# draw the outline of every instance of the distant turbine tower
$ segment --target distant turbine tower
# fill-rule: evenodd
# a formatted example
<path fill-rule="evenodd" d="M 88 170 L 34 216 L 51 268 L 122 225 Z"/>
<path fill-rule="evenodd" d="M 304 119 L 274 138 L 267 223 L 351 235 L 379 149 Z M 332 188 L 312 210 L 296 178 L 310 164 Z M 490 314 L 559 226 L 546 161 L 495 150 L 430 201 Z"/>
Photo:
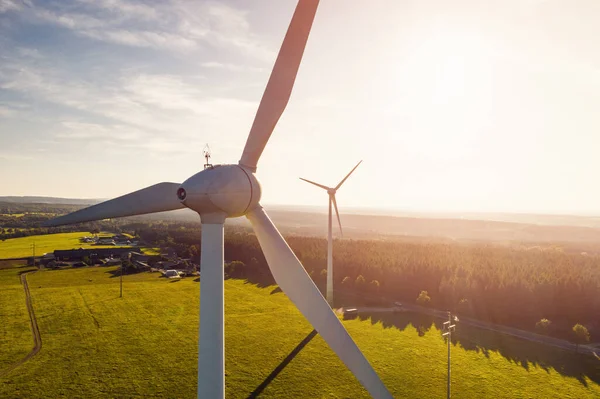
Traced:
<path fill-rule="evenodd" d="M 300 177 L 300 179 L 326 190 L 329 196 L 328 231 L 328 243 L 327 266 L 327 280 L 326 297 L 329 304 L 333 307 L 333 267 L 332 252 L 333 248 L 332 227 L 332 202 L 335 210 L 340 230 L 340 234 L 343 236 L 342 228 L 335 195 L 337 191 L 354 171 L 362 162 L 362 159 L 344 178 L 334 189 L 314 182 Z"/>

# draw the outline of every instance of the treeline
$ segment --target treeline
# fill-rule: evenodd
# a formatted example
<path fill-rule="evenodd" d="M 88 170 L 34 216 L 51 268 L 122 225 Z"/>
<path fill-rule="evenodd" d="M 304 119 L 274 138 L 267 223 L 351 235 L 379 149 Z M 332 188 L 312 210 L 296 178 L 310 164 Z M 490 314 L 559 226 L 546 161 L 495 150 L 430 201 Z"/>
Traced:
<path fill-rule="evenodd" d="M 82 208 L 84 205 L 64 204 L 29 203 L 3 202 L 0 201 L 0 214 L 19 214 L 30 213 L 53 214 L 57 213 L 59 214 L 68 213 Z"/>

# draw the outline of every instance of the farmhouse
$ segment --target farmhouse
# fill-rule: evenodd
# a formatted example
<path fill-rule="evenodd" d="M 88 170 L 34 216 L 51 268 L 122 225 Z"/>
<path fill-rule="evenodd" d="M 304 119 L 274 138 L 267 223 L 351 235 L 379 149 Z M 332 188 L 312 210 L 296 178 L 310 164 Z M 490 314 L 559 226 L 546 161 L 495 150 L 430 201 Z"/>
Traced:
<path fill-rule="evenodd" d="M 118 258 L 130 252 L 131 252 L 131 248 L 101 248 L 85 249 L 79 248 L 81 249 L 61 250 L 55 250 L 54 255 L 55 259 L 61 261 L 70 261 L 81 260 L 85 257 L 88 257 L 92 259 L 97 258 L 112 258 L 110 257 Z"/>
<path fill-rule="evenodd" d="M 151 257 L 148 255 L 141 253 L 132 251 L 131 253 L 130 251 L 130 258 L 132 262 L 135 261 L 147 263 Z"/>

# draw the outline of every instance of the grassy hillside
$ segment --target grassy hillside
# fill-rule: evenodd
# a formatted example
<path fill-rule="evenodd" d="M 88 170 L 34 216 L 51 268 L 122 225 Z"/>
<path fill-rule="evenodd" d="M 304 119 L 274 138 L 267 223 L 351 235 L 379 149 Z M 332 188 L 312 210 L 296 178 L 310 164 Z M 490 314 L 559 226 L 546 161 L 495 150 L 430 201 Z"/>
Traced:
<path fill-rule="evenodd" d="M 87 398 L 148 397 L 194 398 L 196 390 L 197 357 L 198 283 L 191 279 L 176 281 L 159 278 L 156 273 L 125 276 L 124 298 L 119 299 L 118 279 L 111 276 L 115 268 L 98 267 L 38 272 L 28 277 L 43 342 L 42 350 L 35 358 L 0 380 L 0 397 L 83 397 Z M 239 280 L 226 280 L 226 386 L 228 398 L 247 398 L 313 330 L 284 295 L 272 287 L 260 288 Z M 564 352 L 539 347 L 539 358 L 507 356 L 505 351 L 493 349 L 483 340 L 483 346 L 478 345 L 482 332 L 472 331 L 453 347 L 453 393 L 460 398 L 500 397 L 505 398 L 594 398 L 600 396 L 600 386 L 585 375 L 598 379 L 600 369 L 587 369 L 584 374 L 565 373 L 559 363 L 545 363 L 544 350 L 570 365 L 575 360 Z M 345 321 L 346 326 L 395 397 L 432 398 L 445 397 L 446 347 L 435 324 L 431 325 L 429 331 L 420 337 L 413 324 L 374 319 Z M 263 390 L 260 397 L 283 398 L 365 398 L 369 396 L 317 334 Z M 496 337 L 507 347 L 515 342 Z M 3 314 L 0 325 L 6 323 Z"/>
<path fill-rule="evenodd" d="M 76 232 L 72 233 L 64 233 L 44 235 L 39 235 L 17 238 L 7 239 L 0 242 L 0 259 L 26 257 L 32 255 L 32 249 L 31 245 L 35 242 L 36 250 L 36 256 L 40 256 L 44 253 L 51 252 L 58 249 L 91 248 L 107 248 L 107 246 L 100 246 L 83 243 L 79 241 L 79 238 L 90 235 L 90 232 Z"/>

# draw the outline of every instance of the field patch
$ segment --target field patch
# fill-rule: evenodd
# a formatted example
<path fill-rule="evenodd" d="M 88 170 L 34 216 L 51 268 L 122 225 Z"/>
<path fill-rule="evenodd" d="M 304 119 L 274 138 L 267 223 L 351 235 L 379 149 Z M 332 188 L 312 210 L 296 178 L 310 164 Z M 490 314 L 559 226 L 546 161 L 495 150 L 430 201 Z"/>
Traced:
<path fill-rule="evenodd" d="M 27 363 L 0 380 L 0 397 L 62 397 L 109 398 L 117 397 L 196 398 L 199 283 L 192 278 L 175 281 L 158 277 L 157 272 L 124 276 L 124 297 L 119 299 L 119 278 L 111 276 L 115 267 L 90 267 L 40 272 L 27 276 L 43 341 L 42 351 Z M 284 295 L 273 287 L 260 288 L 240 280 L 227 280 L 225 284 L 226 306 L 226 390 L 228 398 L 244 398 L 261 388 L 260 398 L 369 398 L 368 394 L 318 335 L 311 337 L 312 328 Z M 406 319 L 398 320 L 373 315 L 370 319 L 347 320 L 344 324 L 395 397 L 422 398 L 445 398 L 446 376 L 446 345 L 435 322 Z M 600 386 L 589 377 L 595 370 L 588 370 L 583 376 L 567 375 L 549 365 L 531 358 L 524 362 L 471 331 L 452 346 L 454 396 L 464 398 L 498 397 L 507 398 L 597 398 L 600 394 Z M 414 324 L 426 323 L 426 331 L 421 337 Z M 288 362 L 273 379 L 273 372 Z M 300 351 L 294 351 L 304 340 L 305 345 Z M 502 341 L 504 345 L 514 345 L 513 341 Z"/>
<path fill-rule="evenodd" d="M 0 374 L 8 367 L 22 359 L 30 352 L 33 347 L 33 339 L 25 299 L 25 294 L 22 286 L 20 282 L 20 274 L 34 268 L 29 268 L 19 263 L 10 264 L 3 262 L 0 266 Z"/>
<path fill-rule="evenodd" d="M 86 243 L 80 242 L 80 238 L 92 235 L 88 232 L 75 232 L 73 233 L 63 233 L 43 235 L 38 235 L 16 238 L 7 239 L 0 242 L 0 259 L 18 258 L 32 256 L 33 252 L 32 246 L 35 242 L 35 251 L 36 256 L 40 256 L 44 253 L 51 252 L 55 250 L 60 250 L 80 248 L 108 248 L 113 246 L 94 245 Z"/>

